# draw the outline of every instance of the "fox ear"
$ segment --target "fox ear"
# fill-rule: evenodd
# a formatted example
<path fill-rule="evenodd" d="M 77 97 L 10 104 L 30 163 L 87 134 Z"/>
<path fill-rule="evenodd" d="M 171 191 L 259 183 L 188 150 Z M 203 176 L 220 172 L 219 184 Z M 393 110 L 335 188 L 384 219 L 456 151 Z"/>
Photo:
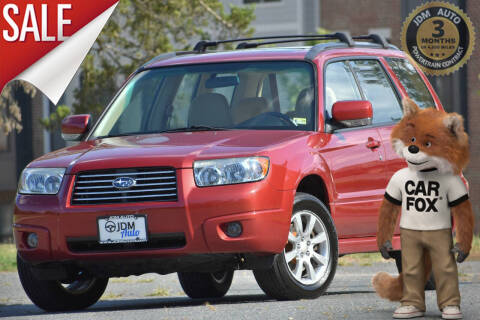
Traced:
<path fill-rule="evenodd" d="M 463 123 L 463 119 L 459 114 L 455 113 L 449 113 L 443 120 L 444 124 L 451 134 L 458 138 L 456 139 L 461 139 L 465 134 Z"/>
<path fill-rule="evenodd" d="M 409 117 L 414 115 L 420 110 L 416 103 L 412 100 L 409 98 L 404 98 L 402 101 L 402 102 L 404 117 Z"/>

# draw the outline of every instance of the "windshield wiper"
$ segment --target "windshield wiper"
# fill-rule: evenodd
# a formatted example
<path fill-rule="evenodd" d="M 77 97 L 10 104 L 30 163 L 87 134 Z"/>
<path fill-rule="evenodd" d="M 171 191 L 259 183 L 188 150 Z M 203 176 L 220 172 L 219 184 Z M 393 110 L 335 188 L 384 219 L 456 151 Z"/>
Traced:
<path fill-rule="evenodd" d="M 114 134 L 104 135 L 95 137 L 94 139 L 99 139 L 115 137 L 128 136 L 133 135 L 144 134 L 141 132 L 137 132 L 133 133 L 128 133 Z"/>
<path fill-rule="evenodd" d="M 114 137 L 129 136 L 149 134 L 162 133 L 180 132 L 203 131 L 218 131 L 231 130 L 227 128 L 214 127 L 208 126 L 199 125 L 201 126 L 193 125 L 188 127 L 183 127 L 165 130 L 159 131 L 150 131 L 134 132 L 114 134 L 104 135 L 95 137 L 95 139 L 111 138 Z"/>
<path fill-rule="evenodd" d="M 176 128 L 163 131 L 162 132 L 162 133 L 179 132 L 202 131 L 220 131 L 231 130 L 227 128 L 216 127 L 199 125 L 192 125 L 192 126 Z"/>

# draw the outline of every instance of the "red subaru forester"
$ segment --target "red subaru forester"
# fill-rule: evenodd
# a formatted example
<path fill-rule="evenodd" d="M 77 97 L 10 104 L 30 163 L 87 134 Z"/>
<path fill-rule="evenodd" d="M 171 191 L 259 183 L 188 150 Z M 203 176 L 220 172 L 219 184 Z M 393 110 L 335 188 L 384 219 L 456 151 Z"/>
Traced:
<path fill-rule="evenodd" d="M 18 272 L 26 293 L 37 306 L 46 310 L 80 309 L 94 304 L 105 290 L 109 278 L 155 272 L 161 274 L 176 272 L 186 294 L 193 298 L 221 297 L 229 290 L 234 269 L 252 269 L 259 285 L 268 295 L 277 299 L 316 298 L 324 292 L 334 277 L 338 256 L 351 253 L 376 251 L 376 226 L 377 214 L 388 180 L 405 163 L 393 152 L 389 139 L 391 128 L 402 117 L 401 98 L 409 96 L 420 106 L 442 109 L 440 102 L 425 76 L 403 53 L 377 35 L 353 37 L 342 33 L 320 36 L 296 36 L 242 39 L 236 50 L 217 52 L 207 49 L 226 41 L 200 41 L 193 51 L 161 55 L 138 69 L 128 80 L 96 123 L 92 124 L 89 115 L 70 116 L 63 121 L 62 132 L 65 140 L 78 140 L 78 144 L 47 154 L 29 164 L 20 177 L 14 220 L 14 232 L 18 253 Z M 265 44 L 291 42 L 300 40 L 333 40 L 308 47 L 257 48 Z M 399 249 L 398 234 L 394 239 L 394 248 Z"/>

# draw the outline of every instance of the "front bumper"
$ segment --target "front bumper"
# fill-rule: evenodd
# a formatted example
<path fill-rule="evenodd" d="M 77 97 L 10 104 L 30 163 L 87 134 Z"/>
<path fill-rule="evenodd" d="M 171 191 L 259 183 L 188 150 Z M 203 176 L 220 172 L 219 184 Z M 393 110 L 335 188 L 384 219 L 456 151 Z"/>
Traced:
<path fill-rule="evenodd" d="M 121 204 L 73 206 L 69 205 L 74 176 L 67 176 L 58 195 L 17 195 L 14 222 L 14 234 L 19 254 L 24 260 L 34 263 L 54 261 L 85 260 L 103 260 L 120 259 L 125 257 L 143 259 L 199 254 L 236 253 L 253 253 L 264 254 L 281 252 L 286 244 L 295 190 L 286 191 L 274 190 L 267 180 L 258 182 L 235 185 L 200 188 L 195 186 L 192 169 L 178 169 L 177 173 L 178 189 L 178 202 L 145 202 Z M 98 237 L 97 217 L 112 215 L 131 215 L 134 214 L 146 214 L 150 243 L 138 246 L 128 245 L 117 247 L 103 247 L 97 243 Z M 228 237 L 224 231 L 224 223 L 239 221 L 243 227 L 243 234 L 236 238 Z M 26 241 L 28 234 L 34 232 L 38 235 L 39 243 L 37 248 L 29 248 Z"/>

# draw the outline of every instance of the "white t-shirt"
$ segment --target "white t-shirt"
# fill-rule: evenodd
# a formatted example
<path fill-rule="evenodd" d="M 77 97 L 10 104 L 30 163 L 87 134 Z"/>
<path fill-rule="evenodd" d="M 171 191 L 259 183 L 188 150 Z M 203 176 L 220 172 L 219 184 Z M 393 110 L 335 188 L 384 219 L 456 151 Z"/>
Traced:
<path fill-rule="evenodd" d="M 401 228 L 413 230 L 438 230 L 451 228 L 451 217 L 450 208 L 459 204 L 468 199 L 468 193 L 464 184 L 459 175 L 449 174 L 440 174 L 437 169 L 426 172 L 412 170 L 407 167 L 396 172 L 392 177 L 388 184 L 385 194 L 385 198 L 396 205 L 401 205 L 402 209 L 400 223 Z"/>

